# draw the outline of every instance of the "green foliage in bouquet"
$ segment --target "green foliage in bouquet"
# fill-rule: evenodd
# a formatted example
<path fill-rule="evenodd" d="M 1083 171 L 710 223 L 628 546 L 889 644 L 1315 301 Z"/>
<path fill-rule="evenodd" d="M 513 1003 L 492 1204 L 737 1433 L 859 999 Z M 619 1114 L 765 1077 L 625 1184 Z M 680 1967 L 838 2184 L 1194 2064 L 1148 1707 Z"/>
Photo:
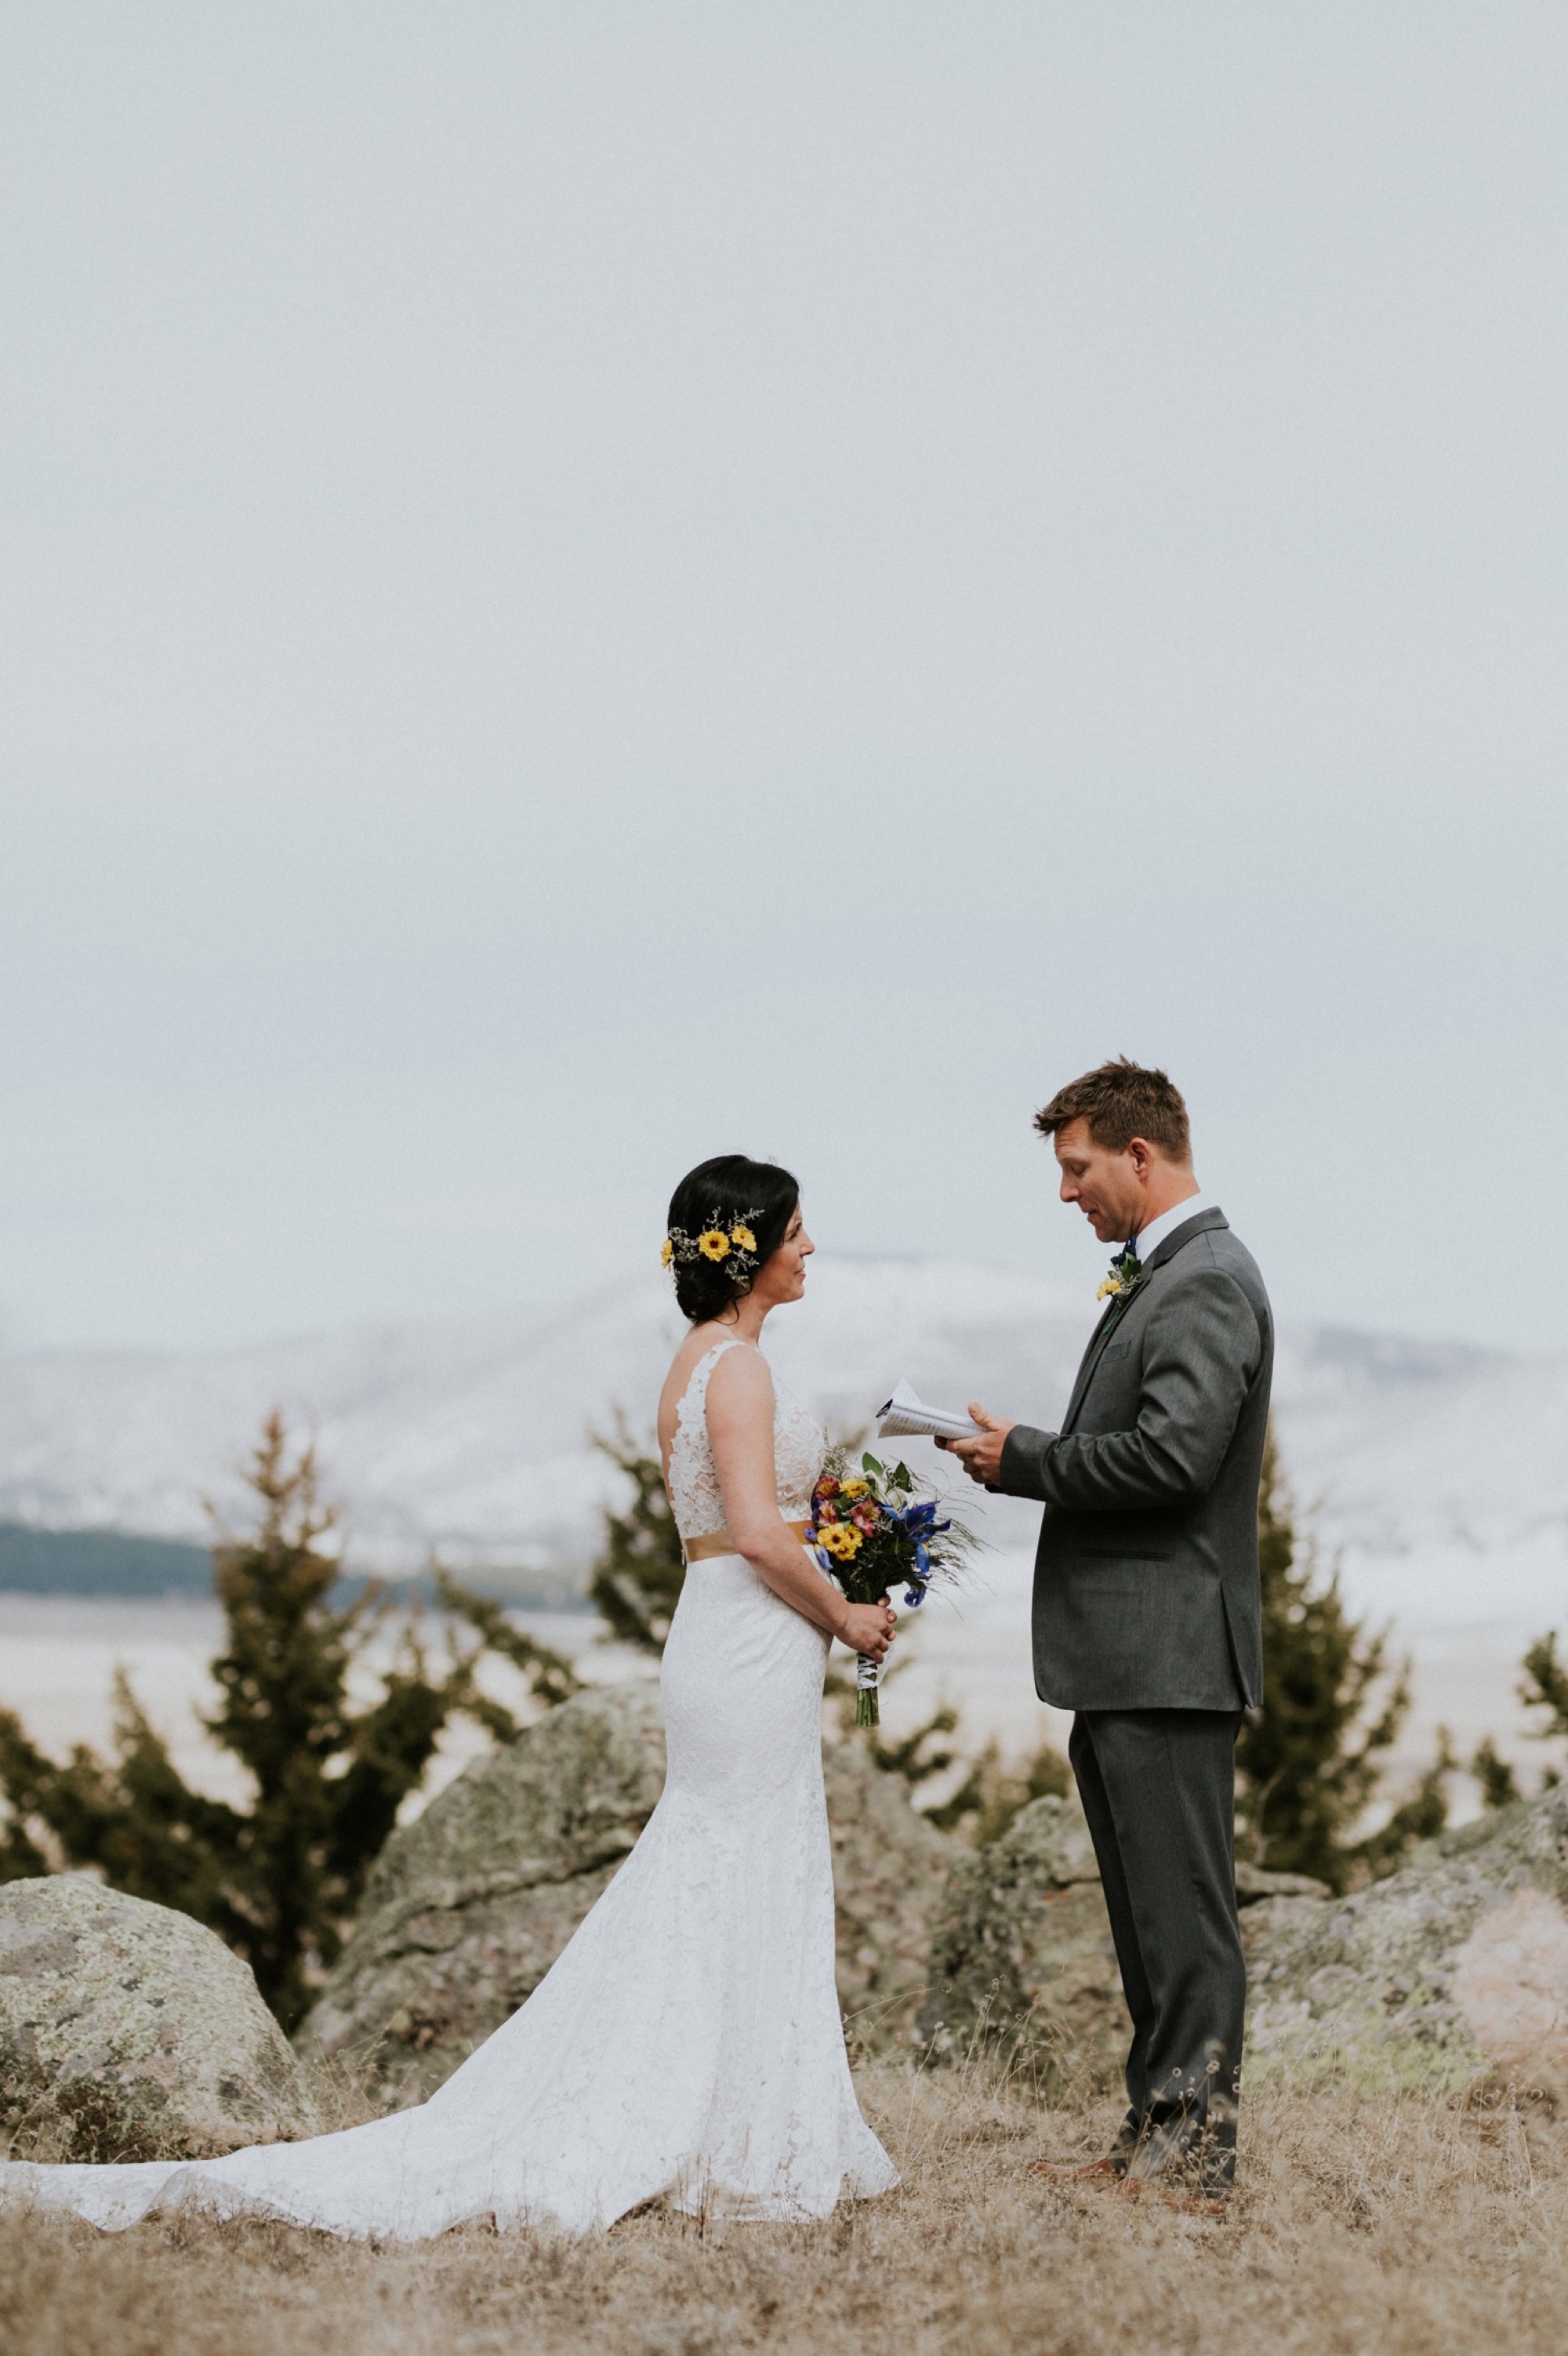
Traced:
<path fill-rule="evenodd" d="M 219 1933 L 252 1965 L 262 1993 L 286 2029 L 297 2023 L 351 1920 L 370 1869 L 451 1715 L 464 1713 L 503 1740 L 519 1731 L 518 1720 L 478 1687 L 476 1666 L 487 1651 L 511 1660 L 547 1705 L 566 1698 L 578 1686 L 569 1663 L 509 1624 L 501 1608 L 436 1574 L 443 1606 L 475 1629 L 478 1642 L 462 1648 L 447 1637 L 443 1660 L 433 1662 L 412 1614 L 373 1698 L 356 1708 L 349 1697 L 358 1665 L 386 1622 L 388 1608 L 373 1587 L 345 1605 L 332 1601 L 342 1564 L 324 1542 L 338 1516 L 318 1501 L 315 1458 L 308 1448 L 292 1459 L 280 1417 L 268 1418 L 247 1476 L 260 1508 L 253 1536 L 223 1536 L 214 1549 L 214 1580 L 226 1637 L 211 1670 L 220 1697 L 205 1728 L 244 1771 L 251 1798 L 241 1807 L 188 1787 L 123 1675 L 117 1680 L 114 1755 L 107 1761 L 80 1744 L 61 1766 L 34 1746 L 15 1713 L 0 1710 L 0 1880 L 36 1876 L 66 1867 L 98 1869 L 115 1888 L 188 1913 Z"/>

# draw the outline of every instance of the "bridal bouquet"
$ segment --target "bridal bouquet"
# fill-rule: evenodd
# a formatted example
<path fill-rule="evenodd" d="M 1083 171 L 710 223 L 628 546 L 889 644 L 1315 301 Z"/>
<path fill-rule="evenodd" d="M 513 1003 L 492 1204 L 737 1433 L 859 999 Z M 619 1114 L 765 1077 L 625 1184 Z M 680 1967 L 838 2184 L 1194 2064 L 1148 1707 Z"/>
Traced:
<path fill-rule="evenodd" d="M 811 1511 L 812 1547 L 818 1561 L 853 1604 L 875 1604 L 901 1582 L 907 1608 L 918 1608 L 934 1580 L 955 1576 L 977 1543 L 972 1533 L 954 1519 L 938 1520 L 940 1498 L 901 1462 L 889 1471 L 869 1453 L 863 1456 L 859 1474 L 850 1474 L 846 1450 L 832 1451 L 813 1494 Z M 866 1655 L 858 1656 L 856 1724 L 877 1726 L 879 1665 Z"/>

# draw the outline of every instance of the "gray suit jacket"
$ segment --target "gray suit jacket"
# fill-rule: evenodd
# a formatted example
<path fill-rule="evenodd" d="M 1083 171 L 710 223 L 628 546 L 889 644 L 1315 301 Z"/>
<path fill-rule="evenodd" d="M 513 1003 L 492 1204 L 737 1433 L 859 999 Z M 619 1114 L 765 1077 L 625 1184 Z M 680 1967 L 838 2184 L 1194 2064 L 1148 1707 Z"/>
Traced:
<path fill-rule="evenodd" d="M 1151 1255 L 1144 1282 L 1124 1304 L 1113 1301 L 1087 1348 L 1060 1433 L 1015 1426 L 1003 1449 L 1000 1488 L 1045 1502 L 1034 1589 L 1033 1641 L 1036 1686 L 1042 1699 L 1070 1709 L 1235 1708 L 1262 1702 L 1262 1658 L 1256 1515 L 1274 1353 L 1272 1312 L 1258 1267 L 1216 1208 L 1175 1228 Z"/>

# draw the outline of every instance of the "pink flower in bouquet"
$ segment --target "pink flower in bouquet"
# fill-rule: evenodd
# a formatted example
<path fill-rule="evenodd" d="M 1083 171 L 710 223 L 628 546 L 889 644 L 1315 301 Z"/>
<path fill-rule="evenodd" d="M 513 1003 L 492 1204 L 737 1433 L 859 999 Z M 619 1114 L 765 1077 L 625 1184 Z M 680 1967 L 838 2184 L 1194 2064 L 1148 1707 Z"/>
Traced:
<path fill-rule="evenodd" d="M 878 1526 L 879 1515 L 877 1507 L 868 1500 L 856 1505 L 852 1510 L 850 1520 L 867 1537 L 874 1536 Z"/>

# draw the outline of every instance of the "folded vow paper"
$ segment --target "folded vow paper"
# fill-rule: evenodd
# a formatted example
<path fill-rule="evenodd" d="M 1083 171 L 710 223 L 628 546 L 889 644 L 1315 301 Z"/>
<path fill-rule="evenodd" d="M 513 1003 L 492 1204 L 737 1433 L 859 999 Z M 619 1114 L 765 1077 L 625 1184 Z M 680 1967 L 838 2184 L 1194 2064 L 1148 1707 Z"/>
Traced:
<path fill-rule="evenodd" d="M 908 1436 L 938 1436 L 955 1439 L 978 1437 L 983 1428 L 965 1416 L 924 1406 L 908 1382 L 900 1380 L 886 1403 L 878 1410 L 877 1437 L 884 1438 Z"/>

